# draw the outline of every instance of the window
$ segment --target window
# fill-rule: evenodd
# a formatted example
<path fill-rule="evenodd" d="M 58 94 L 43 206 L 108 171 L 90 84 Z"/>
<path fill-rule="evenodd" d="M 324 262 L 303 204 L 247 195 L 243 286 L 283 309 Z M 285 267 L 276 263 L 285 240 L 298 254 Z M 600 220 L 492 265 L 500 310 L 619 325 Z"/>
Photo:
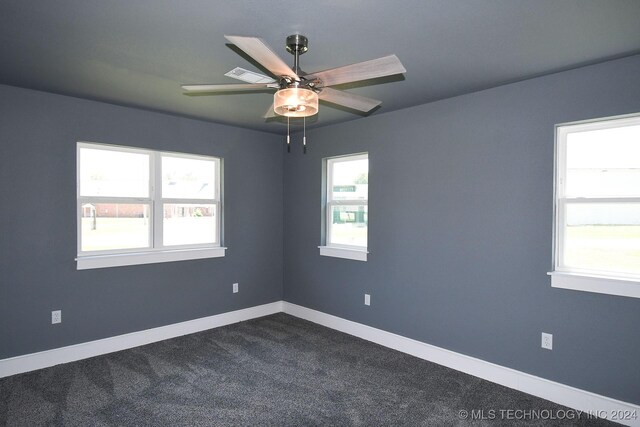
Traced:
<path fill-rule="evenodd" d="M 367 259 L 368 203 L 368 154 L 359 154 L 325 159 L 325 183 L 324 196 L 325 202 L 323 207 L 324 213 L 324 246 L 320 246 L 320 254 L 363 261 Z"/>
<path fill-rule="evenodd" d="M 551 274 L 552 286 L 618 295 L 640 297 L 640 114 L 588 122 L 563 124 L 556 127 L 556 151 L 555 228 L 554 270 Z"/>
<path fill-rule="evenodd" d="M 77 156 L 78 269 L 106 267 L 224 256 L 224 249 L 220 241 L 221 214 L 220 181 L 221 162 L 219 158 L 147 150 L 99 144 L 78 143 Z"/>

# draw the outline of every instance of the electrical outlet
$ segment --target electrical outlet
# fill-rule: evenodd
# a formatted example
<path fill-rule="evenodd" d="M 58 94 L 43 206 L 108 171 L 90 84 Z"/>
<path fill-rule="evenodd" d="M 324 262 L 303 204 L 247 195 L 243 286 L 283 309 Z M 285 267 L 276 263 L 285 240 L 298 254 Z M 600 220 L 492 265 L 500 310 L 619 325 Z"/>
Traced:
<path fill-rule="evenodd" d="M 52 324 L 56 324 L 61 323 L 62 319 L 61 318 L 61 310 L 56 310 L 51 312 L 51 322 Z"/>
<path fill-rule="evenodd" d="M 553 344 L 553 335 L 548 333 L 543 332 L 541 335 L 541 347 L 545 349 L 552 350 Z"/>
<path fill-rule="evenodd" d="M 238 283 L 233 283 L 233 293 L 238 293 L 239 289 L 239 287 Z"/>
<path fill-rule="evenodd" d="M 370 306 L 370 295 L 368 294 L 364 294 L 364 303 L 365 305 Z"/>

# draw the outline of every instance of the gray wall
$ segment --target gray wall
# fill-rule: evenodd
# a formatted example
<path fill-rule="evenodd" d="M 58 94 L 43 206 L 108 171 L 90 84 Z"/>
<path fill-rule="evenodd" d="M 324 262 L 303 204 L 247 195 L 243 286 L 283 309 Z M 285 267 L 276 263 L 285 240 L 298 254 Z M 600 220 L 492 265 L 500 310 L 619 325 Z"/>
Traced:
<path fill-rule="evenodd" d="M 620 60 L 525 81 L 425 105 L 307 132 L 310 152 L 304 157 L 298 145 L 285 159 L 285 300 L 478 358 L 600 394 L 640 404 L 640 299 L 621 297 L 551 288 L 547 272 L 551 267 L 554 139 L 554 123 L 640 112 L 640 55 Z M 361 262 L 319 256 L 317 247 L 320 243 L 321 158 L 364 151 L 370 152 L 369 262 Z M 554 351 L 539 348 L 542 331 L 554 334 Z M 363 293 L 372 294 L 371 307 L 363 306 Z"/>
<path fill-rule="evenodd" d="M 282 138 L 273 135 L 90 101 L 5 86 L 0 86 L 0 298 L 0 359 L 174 323 L 275 301 L 282 300 L 282 194 Z M 225 161 L 225 245 L 229 248 L 225 258 L 76 271 L 76 142 L 80 140 L 218 156 Z M 61 309 L 63 321 L 61 325 L 50 325 L 52 309 Z M 240 282 L 240 293 L 232 294 L 232 282 Z"/>
<path fill-rule="evenodd" d="M 283 266 L 285 300 L 573 386 L 634 403 L 640 403 L 640 327 L 640 300 L 550 288 L 547 274 L 551 260 L 553 136 L 554 123 L 640 111 L 640 56 L 636 56 L 312 131 L 307 135 L 311 150 L 303 157 L 298 134 L 291 154 L 283 155 L 283 137 L 117 106 L 10 87 L 0 87 L 0 359 L 126 333 L 279 300 L 283 297 Z M 226 258 L 76 271 L 75 142 L 82 140 L 219 156 L 225 159 L 226 218 L 225 243 L 229 248 Z M 363 151 L 370 154 L 370 255 L 367 263 L 319 256 L 321 158 Z M 554 333 L 554 351 L 540 349 L 541 331 Z M 63 309 L 63 324 L 51 326 L 50 310 Z M 363 306 L 363 293 L 372 293 L 372 306 Z M 240 282 L 240 294 L 231 294 L 231 282 Z"/>

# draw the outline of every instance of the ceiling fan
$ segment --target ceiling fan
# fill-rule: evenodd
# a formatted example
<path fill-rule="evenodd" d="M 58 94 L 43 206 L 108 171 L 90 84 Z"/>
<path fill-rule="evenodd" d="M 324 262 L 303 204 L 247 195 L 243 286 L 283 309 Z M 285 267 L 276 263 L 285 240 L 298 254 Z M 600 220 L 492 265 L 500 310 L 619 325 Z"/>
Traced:
<path fill-rule="evenodd" d="M 226 39 L 239 48 L 264 67 L 276 78 L 274 80 L 256 73 L 262 83 L 232 84 L 202 84 L 181 86 L 187 93 L 211 93 L 229 91 L 243 91 L 275 89 L 274 102 L 264 118 L 271 117 L 275 114 L 290 117 L 306 117 L 315 115 L 318 111 L 318 99 L 363 112 L 368 112 L 380 105 L 381 101 L 330 88 L 331 86 L 404 73 L 406 70 L 395 54 L 346 66 L 306 74 L 301 71 L 299 64 L 299 56 L 308 51 L 308 40 L 304 35 L 296 34 L 286 37 L 286 50 L 294 56 L 294 63 L 291 69 L 261 38 L 225 35 Z M 230 77 L 236 77 L 227 72 Z"/>

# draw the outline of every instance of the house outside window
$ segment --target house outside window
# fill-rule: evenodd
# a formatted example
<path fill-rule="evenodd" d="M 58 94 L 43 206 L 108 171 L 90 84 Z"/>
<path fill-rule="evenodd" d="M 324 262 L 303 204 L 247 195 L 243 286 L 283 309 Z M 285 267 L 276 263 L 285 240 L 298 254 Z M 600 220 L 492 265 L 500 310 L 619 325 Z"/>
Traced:
<path fill-rule="evenodd" d="M 108 267 L 224 256 L 224 249 L 221 245 L 221 160 L 215 157 L 166 152 L 83 142 L 77 145 L 78 269 Z"/>
<path fill-rule="evenodd" d="M 368 181 L 369 165 L 367 153 L 357 154 L 324 159 L 323 164 L 324 189 L 323 187 L 324 246 L 320 246 L 320 254 L 326 256 L 332 256 L 362 261 L 366 261 L 368 250 Z"/>
<path fill-rule="evenodd" d="M 557 287 L 626 296 L 640 297 L 640 114 L 581 122 L 556 125 L 556 155 L 554 245 L 554 267 L 551 273 L 552 286 Z"/>

